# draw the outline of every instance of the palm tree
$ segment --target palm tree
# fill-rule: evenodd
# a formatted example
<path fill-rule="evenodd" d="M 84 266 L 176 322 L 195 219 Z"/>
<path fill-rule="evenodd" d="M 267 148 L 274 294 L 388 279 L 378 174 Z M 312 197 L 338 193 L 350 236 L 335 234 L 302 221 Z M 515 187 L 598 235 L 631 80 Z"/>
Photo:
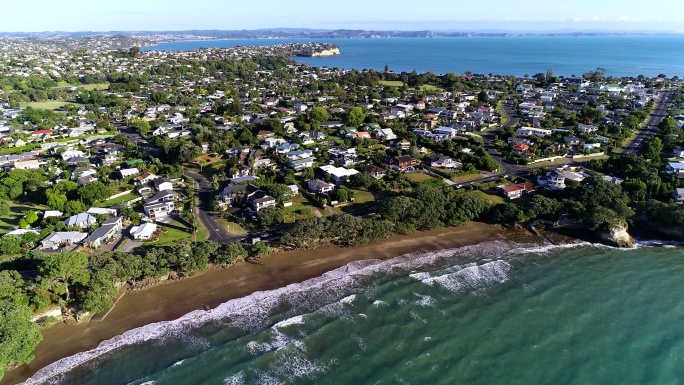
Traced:
<path fill-rule="evenodd" d="M 203 167 L 206 166 L 207 162 L 205 159 L 200 159 L 198 162 L 199 167 L 200 165 L 200 172 L 204 171 L 203 170 Z"/>

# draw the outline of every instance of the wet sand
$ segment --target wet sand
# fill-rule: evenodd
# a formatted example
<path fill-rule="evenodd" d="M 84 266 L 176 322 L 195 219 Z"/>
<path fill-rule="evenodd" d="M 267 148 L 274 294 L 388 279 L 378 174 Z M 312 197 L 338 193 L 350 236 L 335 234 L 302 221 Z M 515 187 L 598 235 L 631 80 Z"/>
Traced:
<path fill-rule="evenodd" d="M 355 261 L 369 259 L 388 259 L 411 253 L 434 251 L 476 244 L 488 241 L 510 239 L 527 236 L 514 231 L 505 230 L 500 227 L 481 223 L 470 223 L 466 227 L 448 228 L 402 236 L 395 236 L 376 243 L 355 248 L 322 248 L 314 250 L 285 252 L 264 257 L 256 261 L 225 269 L 209 270 L 193 277 L 173 282 L 168 282 L 140 291 L 126 294 L 118 302 L 115 307 L 102 322 L 87 322 L 77 325 L 58 324 L 42 330 L 43 340 L 36 349 L 33 362 L 6 373 L 1 384 L 15 384 L 25 380 L 42 368 L 58 360 L 96 347 L 101 342 L 121 334 L 128 330 L 155 322 L 173 320 L 196 309 L 210 309 L 231 299 L 243 297 L 257 291 L 276 289 L 291 284 L 319 276 L 326 272 Z"/>

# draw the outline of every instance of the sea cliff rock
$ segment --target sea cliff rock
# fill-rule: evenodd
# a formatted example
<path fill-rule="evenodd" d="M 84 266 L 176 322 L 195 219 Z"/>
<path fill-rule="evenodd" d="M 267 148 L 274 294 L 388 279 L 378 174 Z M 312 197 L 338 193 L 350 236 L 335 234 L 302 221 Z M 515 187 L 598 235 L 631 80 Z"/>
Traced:
<path fill-rule="evenodd" d="M 619 247 L 630 248 L 634 246 L 635 242 L 634 238 L 628 233 L 627 229 L 624 225 L 620 224 L 615 224 L 613 227 L 606 231 L 602 231 L 600 234 L 603 239 L 614 244 Z"/>
<path fill-rule="evenodd" d="M 338 48 L 333 48 L 331 49 L 326 49 L 318 52 L 314 52 L 309 56 L 314 57 L 318 57 L 329 56 L 340 55 L 340 49 Z"/>

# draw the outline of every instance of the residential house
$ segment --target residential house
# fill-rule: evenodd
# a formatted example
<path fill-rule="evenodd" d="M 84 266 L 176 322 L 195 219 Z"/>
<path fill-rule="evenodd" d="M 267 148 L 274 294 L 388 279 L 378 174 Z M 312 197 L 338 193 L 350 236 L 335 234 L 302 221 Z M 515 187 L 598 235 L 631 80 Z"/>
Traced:
<path fill-rule="evenodd" d="M 87 210 L 87 214 L 96 215 L 115 216 L 118 214 L 118 210 L 114 208 L 108 208 L 92 207 Z"/>
<path fill-rule="evenodd" d="M 165 178 L 157 178 L 153 180 L 153 184 L 156 191 L 160 192 L 168 190 L 173 190 L 173 184 L 169 179 Z"/>
<path fill-rule="evenodd" d="M 33 160 L 15 161 L 12 168 L 16 169 L 27 170 L 33 170 L 38 169 L 43 165 L 47 163 L 43 162 L 42 162 L 36 159 L 31 159 Z"/>
<path fill-rule="evenodd" d="M 140 171 L 136 168 L 130 168 L 128 169 L 120 169 L 119 172 L 121 176 L 122 179 L 128 179 L 126 178 L 132 177 L 140 173 Z"/>
<path fill-rule="evenodd" d="M 147 216 L 152 219 L 158 219 L 167 217 L 171 212 L 175 210 L 175 201 L 162 201 L 158 203 L 150 203 L 143 206 L 144 211 Z"/>
<path fill-rule="evenodd" d="M 85 155 L 86 154 L 82 151 L 78 150 L 67 150 L 62 153 L 61 154 L 62 159 L 66 161 L 72 158 L 77 157 L 84 157 Z"/>
<path fill-rule="evenodd" d="M 246 200 L 248 196 L 260 190 L 258 187 L 252 184 L 232 184 L 232 183 L 225 187 L 220 195 L 220 199 L 225 203 L 232 206 L 242 203 Z"/>
<path fill-rule="evenodd" d="M 380 167 L 378 167 L 374 165 L 369 165 L 365 167 L 364 167 L 363 171 L 371 175 L 373 178 L 378 179 L 382 179 L 386 174 L 386 170 Z"/>
<path fill-rule="evenodd" d="M 165 202 L 172 202 L 178 200 L 180 195 L 176 192 L 171 190 L 162 190 L 149 199 L 145 200 L 146 205 L 147 204 Z"/>
<path fill-rule="evenodd" d="M 680 204 L 684 203 L 684 188 L 676 188 L 672 196 L 676 203 Z"/>
<path fill-rule="evenodd" d="M 70 247 L 77 244 L 81 243 L 88 235 L 87 233 L 77 232 L 53 232 L 45 238 L 40 242 L 40 249 L 51 249 L 55 250 L 61 247 L 65 246 Z"/>
<path fill-rule="evenodd" d="M 46 210 L 43 215 L 43 219 L 47 219 L 49 218 L 56 217 L 58 218 L 63 216 L 64 214 L 63 212 L 55 210 Z"/>
<path fill-rule="evenodd" d="M 577 182 L 582 182 L 586 177 L 586 175 L 580 172 L 573 171 L 572 168 L 562 167 L 558 169 L 547 173 L 545 175 L 541 175 L 537 177 L 537 182 L 540 186 L 545 187 L 556 190 L 563 190 L 566 186 L 565 181 L 569 180 Z"/>
<path fill-rule="evenodd" d="M 93 225 L 97 224 L 97 219 L 93 216 L 87 213 L 81 213 L 72 216 L 64 220 L 67 227 L 78 227 L 82 229 L 85 229 Z"/>
<path fill-rule="evenodd" d="M 85 239 L 84 244 L 91 248 L 97 248 L 120 235 L 123 228 L 121 217 L 111 217 L 106 220 L 99 228 L 94 231 Z"/>
<path fill-rule="evenodd" d="M 391 128 L 384 128 L 386 129 L 381 129 L 374 131 L 374 133 L 377 139 L 387 141 L 394 140 L 398 137 L 394 133 Z"/>
<path fill-rule="evenodd" d="M 265 139 L 274 137 L 276 135 L 272 132 L 267 130 L 261 130 L 257 132 L 256 138 L 259 140 L 265 140 Z"/>
<path fill-rule="evenodd" d="M 683 173 L 684 173 L 684 162 L 682 161 L 677 161 L 673 162 L 670 162 L 666 165 L 665 170 L 667 173 L 673 176 L 677 176 L 677 177 Z"/>
<path fill-rule="evenodd" d="M 151 223 L 145 223 L 139 226 L 133 226 L 130 231 L 131 237 L 136 240 L 147 240 L 151 239 L 153 235 L 154 235 L 158 228 L 157 224 Z"/>
<path fill-rule="evenodd" d="M 310 167 L 313 167 L 314 162 L 314 158 L 312 157 L 305 157 L 307 158 L 302 158 L 288 159 L 287 166 L 298 172 Z"/>
<path fill-rule="evenodd" d="M 532 183 L 526 182 L 527 183 L 522 183 L 507 185 L 502 188 L 505 196 L 509 199 L 516 199 L 520 197 L 524 194 L 533 192 L 535 189 Z"/>
<path fill-rule="evenodd" d="M 448 156 L 434 156 L 429 161 L 431 167 L 440 168 L 448 168 L 452 169 L 460 166 L 460 164 Z"/>
<path fill-rule="evenodd" d="M 395 147 L 398 149 L 406 151 L 407 150 L 409 150 L 410 146 L 411 145 L 409 141 L 404 139 L 396 143 Z"/>
<path fill-rule="evenodd" d="M 399 170 L 404 170 L 409 167 L 413 167 L 413 166 L 417 165 L 417 160 L 410 156 L 395 156 L 391 157 L 386 157 L 384 160 L 385 164 L 386 164 L 391 168 Z"/>
<path fill-rule="evenodd" d="M 673 156 L 677 158 L 684 158 L 684 147 L 679 147 L 674 150 L 673 151 Z"/>
<path fill-rule="evenodd" d="M 318 179 L 314 179 L 307 182 L 307 189 L 311 192 L 318 194 L 327 193 L 331 192 L 335 189 L 335 185 L 322 181 Z"/>
<path fill-rule="evenodd" d="M 346 166 L 354 165 L 357 159 L 357 155 L 356 148 L 342 148 L 338 149 L 332 149 L 328 150 L 329 158 L 336 163 Z"/>
<path fill-rule="evenodd" d="M 360 172 L 354 169 L 349 169 L 341 167 L 336 167 L 332 165 L 325 165 L 318 168 L 326 173 L 330 175 L 332 180 L 337 184 L 342 184 L 348 182 L 350 177 L 359 173 Z"/>
<path fill-rule="evenodd" d="M 519 155 L 527 153 L 528 149 L 529 151 L 530 146 L 526 144 L 516 144 L 512 146 L 512 152 Z"/>
<path fill-rule="evenodd" d="M 543 138 L 551 134 L 552 132 L 551 130 L 529 127 L 525 127 L 517 130 L 516 133 L 518 137 L 524 137 L 535 136 Z"/>
<path fill-rule="evenodd" d="M 590 124 L 579 124 L 578 127 L 579 130 L 585 133 L 592 133 L 598 131 L 598 127 L 595 126 Z"/>
<path fill-rule="evenodd" d="M 259 190 L 249 196 L 247 200 L 253 210 L 257 212 L 263 209 L 270 207 L 275 207 L 277 202 L 276 198 L 272 197 L 263 191 Z"/>
<path fill-rule="evenodd" d="M 601 143 L 586 143 L 583 145 L 583 149 L 589 151 L 596 149 L 598 149 L 601 147 Z"/>
<path fill-rule="evenodd" d="M 156 175 L 148 172 L 145 172 L 135 178 L 135 184 L 138 185 L 144 185 L 160 177 Z"/>
<path fill-rule="evenodd" d="M 450 140 L 456 137 L 458 131 L 456 129 L 449 127 L 437 127 L 432 130 L 433 135 L 434 134 L 439 135 L 443 135 L 447 137 Z"/>
<path fill-rule="evenodd" d="M 566 136 L 564 139 L 565 144 L 569 146 L 572 146 L 579 145 L 581 141 L 581 139 L 575 136 Z"/>

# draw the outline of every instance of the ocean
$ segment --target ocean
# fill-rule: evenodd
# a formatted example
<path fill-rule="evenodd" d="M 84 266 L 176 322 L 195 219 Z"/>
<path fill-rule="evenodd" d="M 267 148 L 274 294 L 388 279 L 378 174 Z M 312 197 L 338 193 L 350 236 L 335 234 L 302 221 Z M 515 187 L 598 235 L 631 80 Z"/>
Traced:
<path fill-rule="evenodd" d="M 148 325 L 101 344 L 99 348 L 63 360 L 37 373 L 29 384 L 259 384 L 680 384 L 684 375 L 684 328 L 679 324 L 684 318 L 682 295 L 684 268 L 684 249 L 673 246 L 656 247 L 645 245 L 627 250 L 587 244 L 530 246 L 497 241 L 433 253 L 409 255 L 390 260 L 357 262 L 302 283 L 229 301 L 210 311 L 195 311 L 177 320 Z"/>
<path fill-rule="evenodd" d="M 431 71 L 442 75 L 448 72 L 511 75 L 520 76 L 546 73 L 548 69 L 553 69 L 555 75 L 578 75 L 604 67 L 607 75 L 616 77 L 641 75 L 652 77 L 662 74 L 669 76 L 684 76 L 684 35 L 631 35 L 627 36 L 553 37 L 483 37 L 461 38 L 403 38 L 355 39 L 267 39 L 192 41 L 164 43 L 142 50 L 191 50 L 200 48 L 269 45 L 282 43 L 314 41 L 337 44 L 340 48 L 342 55 L 328 57 L 294 58 L 299 62 L 315 66 L 337 67 L 347 69 L 373 69 L 382 71 L 387 63 L 390 70 L 398 72 L 415 70 L 419 73 Z"/>

